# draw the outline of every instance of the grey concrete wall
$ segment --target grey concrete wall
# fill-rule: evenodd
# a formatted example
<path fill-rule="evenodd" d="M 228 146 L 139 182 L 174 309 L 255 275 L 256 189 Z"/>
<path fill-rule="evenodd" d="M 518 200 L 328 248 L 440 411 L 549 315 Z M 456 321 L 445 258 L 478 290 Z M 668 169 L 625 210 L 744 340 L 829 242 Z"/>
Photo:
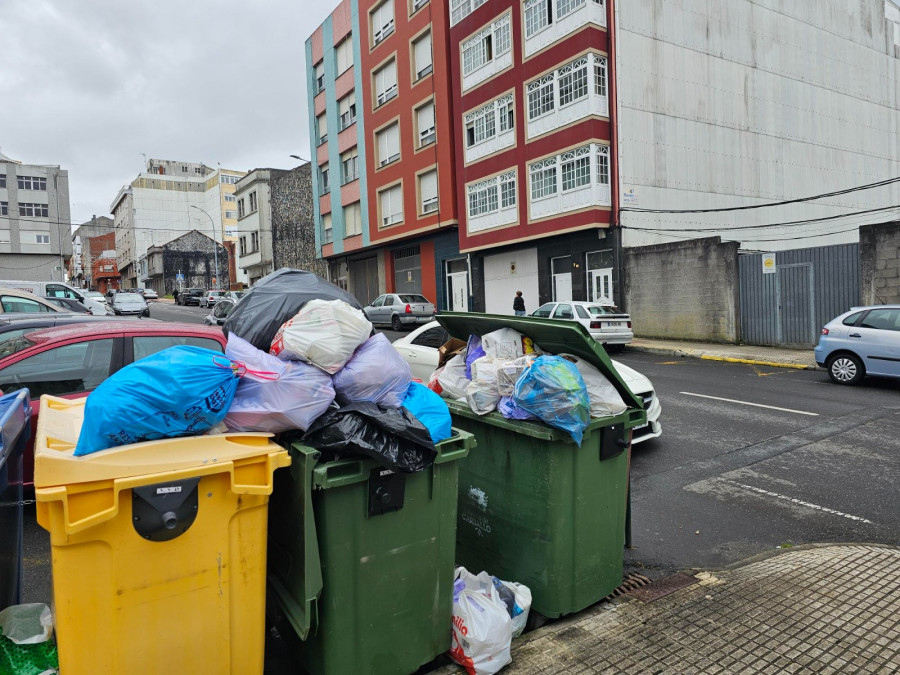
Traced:
<path fill-rule="evenodd" d="M 649 337 L 737 342 L 740 337 L 739 327 L 738 242 L 723 243 L 719 237 L 706 238 L 641 247 L 627 248 L 623 250 L 625 307 L 631 315 L 636 336 Z"/>
<path fill-rule="evenodd" d="M 860 227 L 859 257 L 860 269 L 861 302 L 865 305 L 893 303 L 900 303 L 900 222 L 869 225 Z"/>

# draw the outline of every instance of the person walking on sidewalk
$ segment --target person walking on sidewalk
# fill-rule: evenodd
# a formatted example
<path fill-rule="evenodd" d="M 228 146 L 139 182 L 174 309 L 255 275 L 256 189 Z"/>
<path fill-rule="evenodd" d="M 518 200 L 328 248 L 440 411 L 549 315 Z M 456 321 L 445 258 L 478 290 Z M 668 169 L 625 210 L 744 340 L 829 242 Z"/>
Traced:
<path fill-rule="evenodd" d="M 523 296 L 521 291 L 516 291 L 516 295 L 513 302 L 513 308 L 515 316 L 526 316 L 525 304 Z"/>

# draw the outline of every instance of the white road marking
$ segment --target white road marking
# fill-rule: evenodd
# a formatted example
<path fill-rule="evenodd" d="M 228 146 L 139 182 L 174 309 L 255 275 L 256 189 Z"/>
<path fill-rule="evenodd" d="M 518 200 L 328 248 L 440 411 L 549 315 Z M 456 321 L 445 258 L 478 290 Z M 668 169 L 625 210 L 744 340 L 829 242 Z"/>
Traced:
<path fill-rule="evenodd" d="M 873 522 L 862 517 L 856 516 L 815 504 L 763 489 L 739 483 L 725 479 L 721 479 L 721 481 L 753 492 L 816 510 L 846 518 L 855 521 L 870 524 Z"/>
<path fill-rule="evenodd" d="M 810 416 L 819 416 L 819 414 L 815 413 L 761 404 L 725 398 L 705 395 L 687 392 L 679 392 L 680 394 L 685 395 L 720 401 L 744 405 L 769 409 L 798 414 Z"/>

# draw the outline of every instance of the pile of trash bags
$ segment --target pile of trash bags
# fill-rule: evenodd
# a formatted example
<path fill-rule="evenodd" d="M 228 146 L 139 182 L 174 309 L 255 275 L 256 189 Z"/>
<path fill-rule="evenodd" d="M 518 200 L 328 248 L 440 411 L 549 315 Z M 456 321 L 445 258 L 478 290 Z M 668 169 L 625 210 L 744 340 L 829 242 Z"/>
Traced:
<path fill-rule="evenodd" d="M 194 346 L 177 346 L 159 352 L 126 366 L 103 382 L 86 400 L 84 421 L 75 454 L 81 456 L 114 447 L 144 441 L 217 432 L 301 433 L 303 442 L 322 451 L 325 460 L 368 456 L 386 467 L 405 472 L 420 471 L 433 463 L 437 453 L 434 445 L 451 436 L 451 419 L 445 401 L 422 384 L 413 381 L 410 369 L 384 335 L 375 333 L 355 299 L 343 290 L 307 271 L 282 269 L 257 283 L 235 307 L 224 326 L 228 341 L 224 354 Z"/>
<path fill-rule="evenodd" d="M 471 335 L 466 343 L 446 344 L 441 351 L 442 363 L 429 380 L 428 388 L 446 398 L 466 402 L 473 412 L 483 416 L 496 410 L 505 418 L 517 420 L 536 420 L 567 432 L 579 446 L 592 417 L 614 416 L 625 411 L 627 406 L 614 386 L 595 366 L 570 354 L 546 355 L 532 339 L 511 328 L 503 328 L 481 336 Z"/>

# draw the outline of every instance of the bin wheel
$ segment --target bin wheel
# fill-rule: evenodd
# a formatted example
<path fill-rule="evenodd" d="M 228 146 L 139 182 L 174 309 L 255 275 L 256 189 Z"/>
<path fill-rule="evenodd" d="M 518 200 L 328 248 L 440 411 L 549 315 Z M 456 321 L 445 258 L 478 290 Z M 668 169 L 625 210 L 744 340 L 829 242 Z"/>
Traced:
<path fill-rule="evenodd" d="M 392 330 L 398 332 L 402 330 L 402 325 L 399 316 L 394 315 L 391 320 L 391 326 Z"/>
<path fill-rule="evenodd" d="M 552 620 L 532 609 L 529 614 L 524 631 L 526 633 L 542 627 Z"/>

